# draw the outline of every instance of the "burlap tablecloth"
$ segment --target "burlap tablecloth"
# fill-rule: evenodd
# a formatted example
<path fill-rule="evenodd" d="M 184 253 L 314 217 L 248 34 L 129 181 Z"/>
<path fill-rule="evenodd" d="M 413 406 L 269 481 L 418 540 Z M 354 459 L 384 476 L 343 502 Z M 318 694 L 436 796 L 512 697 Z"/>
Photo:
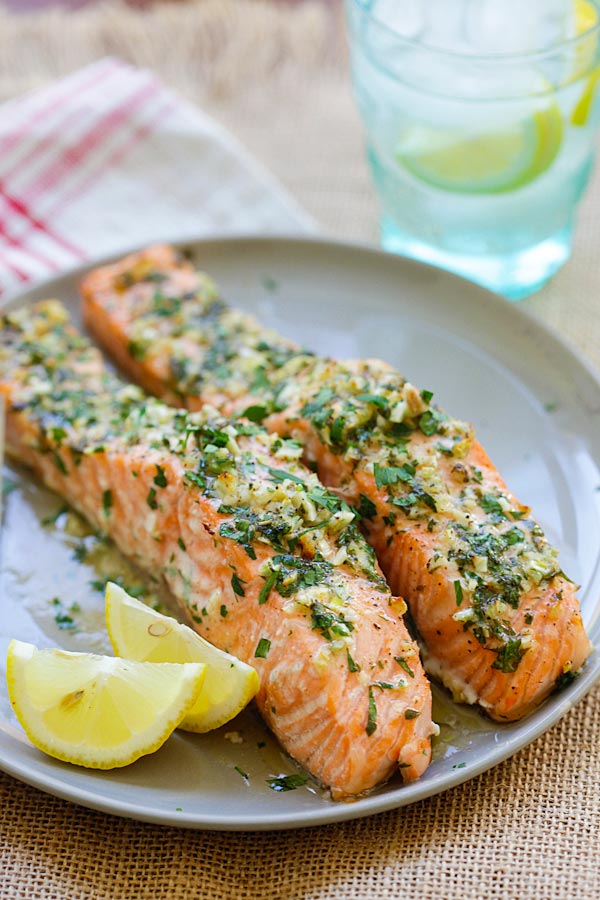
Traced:
<path fill-rule="evenodd" d="M 289 832 L 236 834 L 196 832 L 150 826 L 82 809 L 0 775 L 0 897 L 108 900 L 186 898 L 225 900 L 276 900 L 342 898 L 446 900 L 598 900 L 600 887 L 600 685 L 553 729 L 506 763 L 456 789 L 413 806 L 345 824 Z M 144 17 L 114 2 L 63 18 L 58 12 L 31 18 L 0 13 L 0 99 L 10 97 L 108 53 L 156 69 L 169 84 L 202 105 L 263 160 L 331 234 L 352 239 L 376 240 L 376 209 L 363 158 L 360 129 L 350 96 L 340 13 L 316 3 L 290 7 L 246 0 L 206 0 L 193 5 L 162 5 Z M 600 262 L 600 169 L 582 206 L 573 257 L 550 285 L 524 304 L 577 345 L 583 355 L 600 367 Z"/>

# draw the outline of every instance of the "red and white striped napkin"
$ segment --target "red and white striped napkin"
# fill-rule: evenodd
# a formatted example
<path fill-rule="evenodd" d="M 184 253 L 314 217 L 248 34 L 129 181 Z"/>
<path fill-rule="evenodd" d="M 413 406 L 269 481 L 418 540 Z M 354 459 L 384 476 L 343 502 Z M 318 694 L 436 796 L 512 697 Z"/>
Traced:
<path fill-rule="evenodd" d="M 93 259 L 152 241 L 183 239 L 223 233 L 275 233 L 313 230 L 313 221 L 254 159 L 209 117 L 168 90 L 155 75 L 110 58 L 99 61 L 43 89 L 5 103 L 0 109 L 0 297 L 5 297 L 34 282 Z"/>

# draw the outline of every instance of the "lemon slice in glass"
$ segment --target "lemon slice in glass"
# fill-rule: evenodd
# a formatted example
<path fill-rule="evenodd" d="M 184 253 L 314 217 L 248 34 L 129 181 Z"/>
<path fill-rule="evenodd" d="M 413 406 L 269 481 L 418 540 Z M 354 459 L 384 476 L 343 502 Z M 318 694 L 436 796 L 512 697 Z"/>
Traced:
<path fill-rule="evenodd" d="M 584 34 L 594 28 L 598 23 L 598 10 L 594 3 L 589 0 L 574 0 L 572 7 L 573 26 L 572 30 L 575 36 L 579 36 Z"/>
<path fill-rule="evenodd" d="M 115 653 L 124 658 L 157 662 L 201 662 L 207 664 L 206 676 L 200 696 L 179 726 L 183 729 L 196 732 L 207 732 L 224 724 L 236 716 L 256 694 L 259 686 L 258 674 L 255 669 L 231 655 L 219 650 L 187 626 L 170 617 L 158 613 L 129 595 L 115 583 L 108 583 L 106 591 L 106 620 L 108 633 Z"/>
<path fill-rule="evenodd" d="M 19 721 L 33 744 L 50 756 L 88 768 L 108 769 L 125 766 L 161 747 L 196 701 L 205 675 L 205 666 L 198 664 L 183 665 L 142 663 L 93 654 L 69 652 L 58 649 L 38 649 L 31 644 L 13 640 L 9 646 L 7 656 L 7 683 L 10 700 Z"/>
<path fill-rule="evenodd" d="M 575 0 L 573 7 L 573 30 L 575 37 L 583 37 L 576 47 L 572 78 L 572 82 L 586 76 L 583 91 L 579 100 L 573 110 L 571 117 L 572 124 L 579 127 L 585 126 L 589 119 L 598 83 L 600 79 L 600 66 L 594 64 L 597 58 L 598 44 L 599 37 L 596 28 L 599 22 L 598 8 L 589 0 Z"/>
<path fill-rule="evenodd" d="M 548 169 L 556 157 L 561 146 L 563 129 L 561 112 L 554 102 L 545 107 L 533 110 L 525 117 L 497 128 L 469 134 L 465 129 L 442 129 L 416 124 L 404 129 L 396 148 L 397 162 L 422 181 L 447 191 L 472 194 L 508 192 L 526 185 Z"/>

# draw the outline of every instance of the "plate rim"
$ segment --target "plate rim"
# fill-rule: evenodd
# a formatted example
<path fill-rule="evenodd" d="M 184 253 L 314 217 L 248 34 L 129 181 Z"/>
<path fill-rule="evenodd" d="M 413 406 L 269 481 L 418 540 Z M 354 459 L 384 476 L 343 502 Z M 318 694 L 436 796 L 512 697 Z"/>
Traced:
<path fill-rule="evenodd" d="M 0 769 L 15 778 L 54 796 L 100 812 L 149 823 L 203 830 L 230 831 L 264 831 L 318 826 L 365 817 L 405 806 L 454 788 L 498 765 L 542 735 L 586 695 L 600 678 L 600 654 L 595 648 L 579 678 L 567 689 L 520 722 L 508 724 L 513 730 L 505 741 L 480 761 L 430 779 L 395 788 L 387 793 L 376 793 L 349 803 L 329 802 L 327 806 L 297 813 L 291 812 L 269 814 L 268 818 L 254 814 L 199 815 L 182 811 L 175 814 L 150 805 L 134 808 L 128 802 L 104 798 L 102 794 L 69 782 L 44 770 L 45 757 L 40 764 L 0 757 Z M 565 354 L 573 366 L 583 372 L 597 394 L 600 408 L 600 374 L 574 343 L 531 312 L 458 275 L 399 254 L 392 254 L 365 242 L 343 240 L 320 235 L 276 234 L 260 234 L 239 232 L 191 237 L 167 241 L 178 248 L 208 248 L 212 245 L 225 245 L 230 248 L 236 244 L 255 246 L 270 244 L 359 252 L 401 269 L 407 266 L 417 271 L 425 271 L 466 286 L 500 315 L 511 317 L 542 335 Z M 77 266 L 31 285 L 0 300 L 0 310 L 24 304 L 41 292 L 51 292 L 68 282 L 75 286 L 80 278 L 92 268 L 108 264 L 150 244 L 137 244 Z M 0 747 L 6 740 L 17 741 L 10 733 L 11 726 L 0 718 Z M 78 774 L 85 776 L 85 770 L 78 770 Z"/>

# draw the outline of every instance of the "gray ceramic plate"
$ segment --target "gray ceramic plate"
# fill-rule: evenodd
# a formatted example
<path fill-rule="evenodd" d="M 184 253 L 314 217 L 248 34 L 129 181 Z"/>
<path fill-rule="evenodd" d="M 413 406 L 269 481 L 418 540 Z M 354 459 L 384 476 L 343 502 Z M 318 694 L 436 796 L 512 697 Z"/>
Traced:
<path fill-rule="evenodd" d="M 304 345 L 341 357 L 379 356 L 398 366 L 414 383 L 434 391 L 439 404 L 475 423 L 479 436 L 515 493 L 532 506 L 551 540 L 560 548 L 563 567 L 580 584 L 583 618 L 593 641 L 600 641 L 600 383 L 572 349 L 516 307 L 455 276 L 370 249 L 315 240 L 236 238 L 197 242 L 192 249 L 199 263 L 218 279 L 225 296 Z M 113 773 L 94 773 L 47 758 L 29 744 L 10 712 L 2 677 L 0 691 L 0 766 L 14 776 L 48 792 L 86 806 L 145 821 L 196 828 L 232 830 L 275 829 L 315 825 L 363 816 L 417 801 L 458 784 L 504 760 L 549 728 L 587 691 L 600 673 L 600 658 L 595 651 L 578 680 L 522 723 L 498 727 L 473 711 L 458 708 L 436 690 L 436 713 L 443 726 L 432 765 L 419 782 L 405 787 L 395 780 L 355 803 L 336 805 L 310 784 L 290 792 L 276 793 L 266 783 L 271 776 L 294 772 L 294 767 L 250 710 L 232 725 L 207 736 L 175 734 L 159 752 Z M 89 585 L 94 573 L 73 559 L 73 538 L 60 523 L 42 525 L 40 520 L 60 507 L 59 500 L 30 481 L 25 473 L 6 467 L 4 477 L 16 487 L 6 496 L 0 577 L 0 659 L 11 637 L 74 648 L 104 648 L 101 594 Z M 31 291 L 14 302 L 18 304 L 52 295 L 64 299 L 78 320 L 77 286 L 79 271 Z M 59 628 L 61 614 L 73 618 L 75 625 Z"/>

